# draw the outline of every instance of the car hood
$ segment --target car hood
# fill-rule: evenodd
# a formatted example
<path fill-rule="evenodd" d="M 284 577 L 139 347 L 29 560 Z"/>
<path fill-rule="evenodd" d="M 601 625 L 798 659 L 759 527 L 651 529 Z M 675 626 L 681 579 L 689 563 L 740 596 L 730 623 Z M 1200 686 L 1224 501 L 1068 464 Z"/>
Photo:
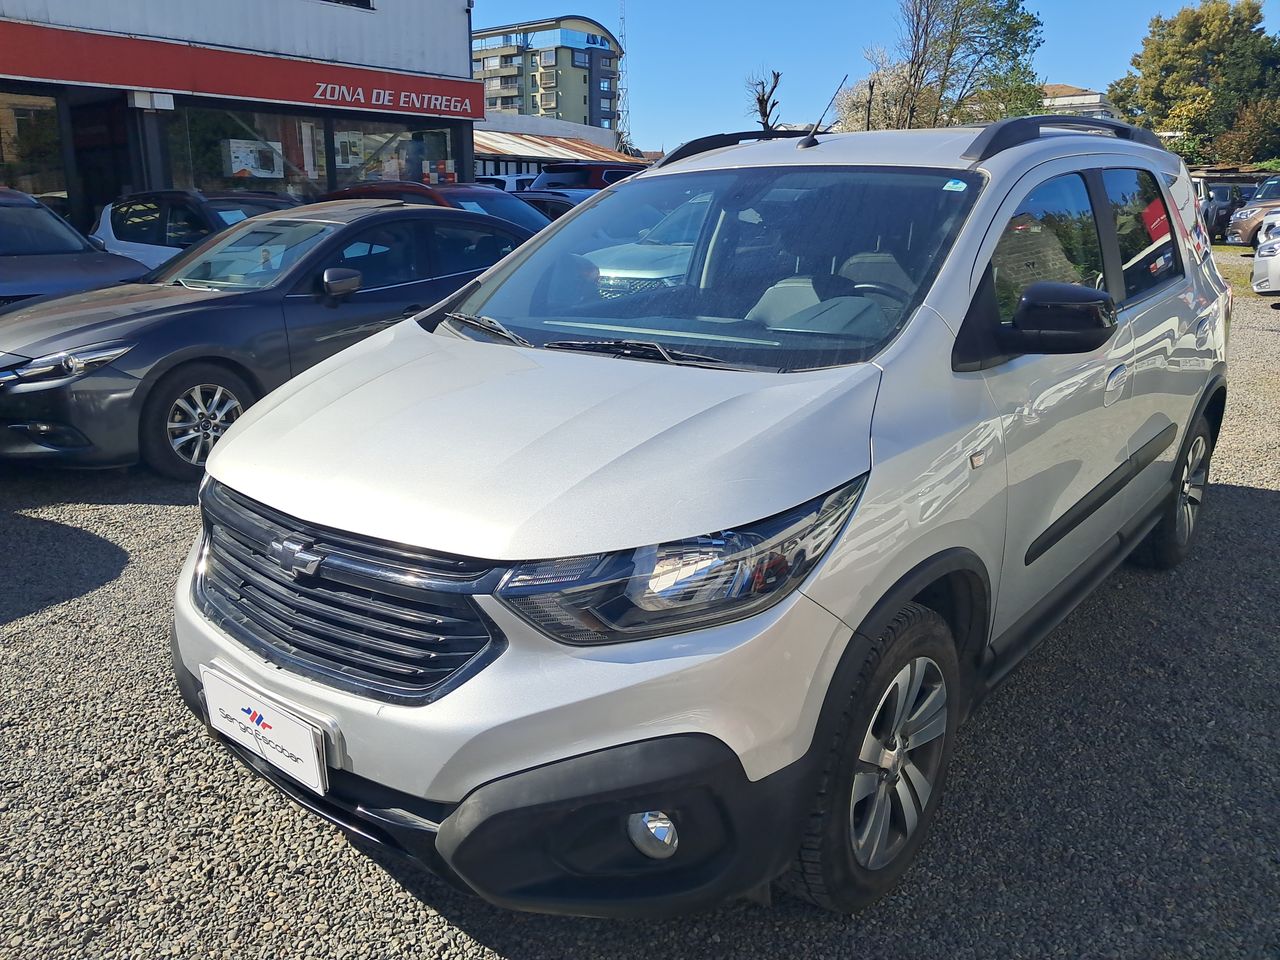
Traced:
<path fill-rule="evenodd" d="M 49 255 L 15 256 L 0 256 L 0 299 L 49 295 L 58 295 L 110 285 L 121 281 L 138 279 L 149 269 L 135 260 L 109 253 L 94 251 L 81 253 Z"/>
<path fill-rule="evenodd" d="M 716 531 L 771 516 L 835 488 L 870 469 L 870 421 L 881 371 L 872 364 L 793 374 L 722 371 L 477 342 L 423 331 L 411 320 L 363 342 L 296 378 L 255 405 L 216 447 L 208 463 L 208 474 L 243 494 L 308 522 L 443 552 L 495 560 L 541 559 L 622 549 Z"/>
<path fill-rule="evenodd" d="M 235 292 L 196 290 L 181 287 L 131 283 L 54 298 L 41 299 L 0 313 L 0 352 L 31 358 L 89 344 L 130 338 L 154 322 L 189 310 L 203 307 L 211 302 L 237 296 Z"/>
<path fill-rule="evenodd" d="M 601 275 L 652 278 L 680 275 L 687 271 L 692 247 L 687 245 L 649 244 L 638 242 L 605 248 L 585 255 L 598 269 Z"/>

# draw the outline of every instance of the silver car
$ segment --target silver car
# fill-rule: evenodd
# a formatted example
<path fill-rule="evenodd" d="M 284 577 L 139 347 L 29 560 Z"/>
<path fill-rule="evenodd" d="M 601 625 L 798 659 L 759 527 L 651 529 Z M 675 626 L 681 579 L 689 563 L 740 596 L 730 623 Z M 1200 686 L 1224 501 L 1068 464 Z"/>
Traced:
<path fill-rule="evenodd" d="M 935 820 L 958 730 L 978 702 L 1122 560 L 1171 568 L 1193 547 L 1224 407 L 1230 293 L 1211 260 L 1185 166 L 1150 134 L 1113 121 L 1027 117 L 975 128 L 804 137 L 720 136 L 692 143 L 571 213 L 448 300 L 313 367 L 249 409 L 212 453 L 201 495 L 204 525 L 177 582 L 173 655 L 179 690 L 216 740 L 287 795 L 363 839 L 413 859 L 493 903 L 515 909 L 599 916 L 659 916 L 779 886 L 822 907 L 845 913 L 867 906 L 897 883 Z M 698 198 L 687 242 L 661 266 L 663 282 L 610 291 L 600 279 L 655 271 L 647 241 L 656 218 Z"/>

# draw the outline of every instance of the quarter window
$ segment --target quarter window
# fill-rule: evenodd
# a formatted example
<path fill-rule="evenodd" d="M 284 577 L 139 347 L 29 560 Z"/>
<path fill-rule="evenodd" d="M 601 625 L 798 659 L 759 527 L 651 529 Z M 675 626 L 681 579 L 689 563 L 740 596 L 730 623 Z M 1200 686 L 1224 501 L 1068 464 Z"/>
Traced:
<path fill-rule="evenodd" d="M 1115 222 L 1123 270 L 1126 301 L 1139 298 L 1149 291 L 1183 274 L 1173 233 L 1169 210 L 1156 179 L 1147 171 L 1132 169 L 1110 169 L 1102 173 L 1104 186 Z"/>
<path fill-rule="evenodd" d="M 1050 180 L 1036 188 L 1022 203 L 1007 225 L 994 253 L 991 262 L 1002 322 L 1011 322 L 1022 292 L 1034 282 L 1053 281 L 1099 288 L 1106 287 L 1100 239 L 1094 213 L 1084 179 L 1075 173 Z"/>

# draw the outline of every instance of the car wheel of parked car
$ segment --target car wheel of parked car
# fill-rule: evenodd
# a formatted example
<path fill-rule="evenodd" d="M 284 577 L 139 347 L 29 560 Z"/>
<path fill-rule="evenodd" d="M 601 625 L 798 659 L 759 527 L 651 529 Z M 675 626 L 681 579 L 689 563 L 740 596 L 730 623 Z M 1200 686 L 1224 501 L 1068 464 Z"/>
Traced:
<path fill-rule="evenodd" d="M 1170 569 L 1182 561 L 1188 554 L 1196 532 L 1208 480 L 1213 450 L 1212 431 L 1206 418 L 1202 415 L 1194 422 L 1177 470 L 1177 488 L 1173 499 L 1158 523 L 1129 557 L 1135 565 L 1154 569 Z"/>
<path fill-rule="evenodd" d="M 143 459 L 153 470 L 178 480 L 198 480 L 203 473 L 206 460 L 215 443 L 255 399 L 251 387 L 239 376 L 224 367 L 210 363 L 193 363 L 181 367 L 165 375 L 150 392 L 143 411 L 140 428 L 140 446 Z"/>
<path fill-rule="evenodd" d="M 900 611 L 874 645 L 851 692 L 836 735 L 828 753 L 817 796 L 797 859 L 781 881 L 783 888 L 829 910 L 847 913 L 863 908 L 889 891 L 907 868 L 925 836 L 941 796 L 960 715 L 961 694 L 954 640 L 944 620 L 934 611 L 911 602 Z"/>

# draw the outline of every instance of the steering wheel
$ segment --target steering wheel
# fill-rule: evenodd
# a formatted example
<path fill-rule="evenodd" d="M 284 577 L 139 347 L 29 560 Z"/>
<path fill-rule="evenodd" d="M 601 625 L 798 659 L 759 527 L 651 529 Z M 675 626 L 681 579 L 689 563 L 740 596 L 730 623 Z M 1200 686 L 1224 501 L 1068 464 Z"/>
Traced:
<path fill-rule="evenodd" d="M 901 288 L 894 285 L 877 281 L 854 281 L 853 289 L 860 293 L 867 292 L 879 294 L 898 302 L 903 308 L 913 299 L 913 294 Z"/>

